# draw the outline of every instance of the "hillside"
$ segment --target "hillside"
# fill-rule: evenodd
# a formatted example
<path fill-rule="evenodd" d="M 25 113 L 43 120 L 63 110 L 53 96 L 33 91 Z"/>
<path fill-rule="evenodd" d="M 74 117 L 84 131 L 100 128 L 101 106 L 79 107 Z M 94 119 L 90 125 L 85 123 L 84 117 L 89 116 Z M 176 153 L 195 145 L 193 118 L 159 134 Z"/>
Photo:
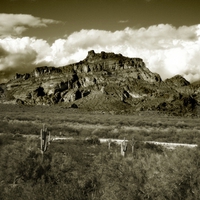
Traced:
<path fill-rule="evenodd" d="M 31 74 L 16 74 L 14 78 L 5 84 L 0 85 L 0 94 L 2 102 L 6 102 L 11 100 L 21 104 L 30 105 L 51 105 L 60 104 L 66 107 L 76 107 L 87 110 L 110 111 L 117 113 L 130 113 L 144 111 L 156 111 L 176 115 L 194 115 L 198 114 L 198 86 L 191 84 L 179 75 L 163 81 L 159 75 L 150 71 L 141 58 L 128 58 L 120 54 L 108 53 L 104 52 L 96 53 L 91 49 L 85 59 L 80 62 L 57 68 L 44 66 L 36 68 Z"/>

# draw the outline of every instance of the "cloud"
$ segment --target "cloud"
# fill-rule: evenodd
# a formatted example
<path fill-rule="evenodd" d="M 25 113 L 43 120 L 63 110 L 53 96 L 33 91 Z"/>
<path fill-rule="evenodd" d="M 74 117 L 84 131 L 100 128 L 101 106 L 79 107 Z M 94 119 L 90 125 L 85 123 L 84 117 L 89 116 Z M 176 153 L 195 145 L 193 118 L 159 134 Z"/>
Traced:
<path fill-rule="evenodd" d="M 66 63 L 74 62 L 85 58 L 88 50 L 93 49 L 97 52 L 104 51 L 111 51 L 117 53 L 121 53 L 126 56 L 133 57 L 139 57 L 143 58 L 146 64 L 149 69 L 160 74 L 163 79 L 171 77 L 177 74 L 181 74 L 190 81 L 194 81 L 200 79 L 200 59 L 198 55 L 200 51 L 200 25 L 188 26 L 190 27 L 184 26 L 176 28 L 168 24 L 161 24 L 138 29 L 131 28 L 127 28 L 123 30 L 113 32 L 101 30 L 81 30 L 70 35 L 65 39 L 55 41 L 51 48 L 53 53 L 52 61 L 57 60 L 62 66 Z"/>
<path fill-rule="evenodd" d="M 41 27 L 47 27 L 49 23 L 50 24 L 54 24 L 59 23 L 61 22 L 55 20 L 49 19 L 45 19 L 26 14 L 10 14 L 0 13 L 0 36 L 18 36 L 20 35 L 30 27 L 36 28 Z"/>
<path fill-rule="evenodd" d="M 26 37 L 20 38 L 14 38 L 8 37 L 6 38 L 0 39 L 0 82 L 6 81 L 7 80 L 13 78 L 14 74 L 17 73 L 22 73 L 31 72 L 36 66 L 50 65 L 51 63 L 45 60 L 45 56 L 46 58 L 50 52 L 50 47 L 48 43 L 44 40 L 41 40 L 33 38 Z"/>
<path fill-rule="evenodd" d="M 117 23 L 128 23 L 130 21 L 128 20 L 121 20 Z"/>
<path fill-rule="evenodd" d="M 51 45 L 44 40 L 26 37 L 20 38 L 13 38 L 9 37 L 0 39 L 0 78 L 3 77 L 9 78 L 17 72 L 23 73 L 31 71 L 35 66 L 52 65 L 58 67 L 82 60 L 86 57 L 89 50 L 93 49 L 97 52 L 105 51 L 119 53 L 129 57 L 139 57 L 143 59 L 149 69 L 153 72 L 159 73 L 163 79 L 169 78 L 177 74 L 184 76 L 187 80 L 192 81 L 200 80 L 200 58 L 199 54 L 200 50 L 200 25 L 176 27 L 168 24 L 160 24 L 144 28 L 137 29 L 131 28 L 127 28 L 113 32 L 109 31 L 92 29 L 88 30 L 84 29 L 76 32 L 57 40 Z"/>

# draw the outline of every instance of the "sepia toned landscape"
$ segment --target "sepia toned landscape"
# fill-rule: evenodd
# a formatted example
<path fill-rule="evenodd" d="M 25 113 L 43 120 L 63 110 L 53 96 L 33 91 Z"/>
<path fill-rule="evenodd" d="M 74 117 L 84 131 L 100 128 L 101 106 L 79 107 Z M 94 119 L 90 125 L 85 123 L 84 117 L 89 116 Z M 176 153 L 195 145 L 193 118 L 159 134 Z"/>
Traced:
<path fill-rule="evenodd" d="M 200 42 L 200 0 L 194 0 L 68 0 L 1 0 L 0 5 L 0 200 L 200 200 Z"/>
<path fill-rule="evenodd" d="M 1 180 L 1 199 L 115 199 L 199 199 L 199 157 L 200 153 L 199 144 L 200 129 L 199 120 L 199 92 L 197 83 L 191 84 L 179 75 L 163 81 L 158 74 L 154 74 L 147 69 L 141 59 L 129 58 L 110 53 L 97 54 L 93 51 L 89 51 L 86 59 L 78 63 L 59 68 L 47 67 L 36 68 L 31 74 L 18 74 L 6 84 L 1 84 L 0 142 L 1 154 L 0 174 Z"/>
<path fill-rule="evenodd" d="M 39 67 L 29 74 L 17 74 L 9 82 L 1 84 L 0 125 L 0 181 L 0 199 L 115 199 L 199 199 L 199 157 L 200 153 L 199 144 L 200 129 L 199 120 L 199 82 L 191 83 L 179 75 L 163 81 L 159 75 L 151 72 L 145 67 L 145 63 L 140 58 L 129 58 L 118 54 L 102 52 L 97 54 L 93 51 L 89 51 L 86 59 L 77 63 L 58 68 L 50 67 Z"/>

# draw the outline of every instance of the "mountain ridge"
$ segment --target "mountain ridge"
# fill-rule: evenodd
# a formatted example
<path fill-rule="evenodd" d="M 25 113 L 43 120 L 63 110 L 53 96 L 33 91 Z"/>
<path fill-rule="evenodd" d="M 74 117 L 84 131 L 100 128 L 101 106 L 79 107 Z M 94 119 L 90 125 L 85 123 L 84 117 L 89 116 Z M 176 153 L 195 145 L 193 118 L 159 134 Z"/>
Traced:
<path fill-rule="evenodd" d="M 199 92 L 198 88 L 191 84 L 180 75 L 175 76 L 170 79 L 162 80 L 159 74 L 151 72 L 146 66 L 141 58 L 132 58 L 126 57 L 121 54 L 109 53 L 104 52 L 96 53 L 91 49 L 85 59 L 79 62 L 57 68 L 52 66 L 50 67 L 45 66 L 35 68 L 31 73 L 21 74 L 16 74 L 14 78 L 4 85 L 0 87 L 0 95 L 2 102 L 6 99 L 15 99 L 17 103 L 28 105 L 48 105 L 61 104 L 70 107 L 75 104 L 79 108 L 91 110 L 113 111 L 118 113 L 135 112 L 149 110 L 179 115 L 197 114 L 199 98 Z"/>

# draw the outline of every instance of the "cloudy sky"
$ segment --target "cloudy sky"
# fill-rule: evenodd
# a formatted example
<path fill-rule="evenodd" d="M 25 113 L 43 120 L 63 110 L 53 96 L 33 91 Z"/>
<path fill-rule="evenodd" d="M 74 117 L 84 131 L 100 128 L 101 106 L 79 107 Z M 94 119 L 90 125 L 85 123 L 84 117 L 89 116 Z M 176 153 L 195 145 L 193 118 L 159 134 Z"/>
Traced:
<path fill-rule="evenodd" d="M 0 5 L 0 83 L 4 82 L 13 77 L 16 72 L 21 73 L 31 72 L 36 66 L 62 66 L 82 60 L 86 57 L 88 50 L 94 49 L 97 53 L 102 51 L 120 53 L 126 56 L 142 58 L 151 71 L 159 73 L 163 79 L 171 77 L 179 73 L 191 82 L 200 80 L 200 0 L 1 0 Z"/>

